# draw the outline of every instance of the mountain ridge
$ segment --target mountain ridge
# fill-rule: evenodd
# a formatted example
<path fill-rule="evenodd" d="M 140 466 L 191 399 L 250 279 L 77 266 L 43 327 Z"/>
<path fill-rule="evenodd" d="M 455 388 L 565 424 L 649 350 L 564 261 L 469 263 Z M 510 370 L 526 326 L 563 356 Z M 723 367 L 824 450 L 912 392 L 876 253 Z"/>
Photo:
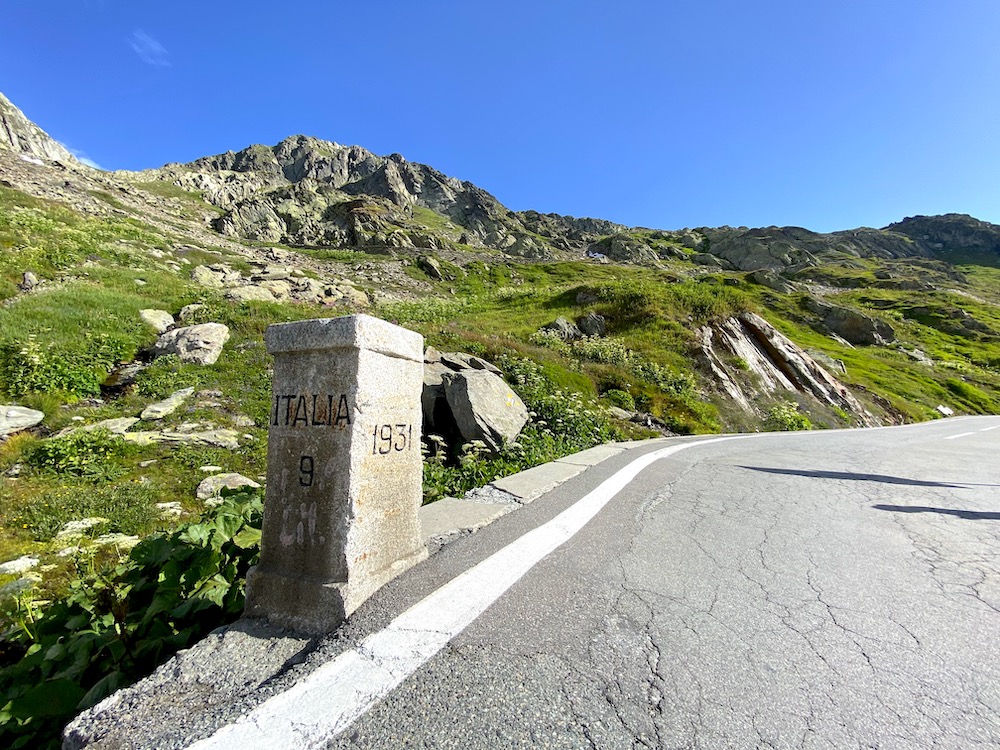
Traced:
<path fill-rule="evenodd" d="M 227 213 L 215 223 L 222 234 L 249 239 L 306 246 L 372 247 L 442 249 L 463 245 L 484 248 L 527 259 L 567 259 L 598 254 L 623 262 L 647 263 L 694 254 L 710 254 L 732 270 L 793 269 L 831 257 L 934 258 L 957 243 L 961 250 L 1000 255 L 1000 227 L 964 214 L 907 217 L 881 228 L 864 227 L 821 233 L 798 227 L 701 227 L 677 230 L 634 228 L 598 218 L 580 218 L 536 211 L 511 211 L 486 190 L 395 154 L 381 157 L 359 146 L 349 146 L 298 134 L 271 146 L 254 145 L 182 164 L 174 163 L 138 174 L 202 192 L 210 202 Z M 434 211 L 453 225 L 429 233 L 413 216 L 414 207 Z"/>

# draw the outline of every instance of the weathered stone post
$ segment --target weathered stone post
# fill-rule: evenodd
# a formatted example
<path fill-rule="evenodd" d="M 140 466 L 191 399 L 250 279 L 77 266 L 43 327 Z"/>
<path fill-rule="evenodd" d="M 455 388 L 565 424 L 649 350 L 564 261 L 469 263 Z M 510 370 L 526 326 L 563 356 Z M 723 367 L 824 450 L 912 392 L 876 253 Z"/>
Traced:
<path fill-rule="evenodd" d="M 421 538 L 417 511 L 421 502 L 422 467 L 420 446 L 423 339 L 419 334 L 370 316 L 356 315 L 269 326 L 265 337 L 268 350 L 275 358 L 269 433 L 267 483 L 260 563 L 248 575 L 245 614 L 308 633 L 330 632 L 378 588 L 428 555 Z"/>

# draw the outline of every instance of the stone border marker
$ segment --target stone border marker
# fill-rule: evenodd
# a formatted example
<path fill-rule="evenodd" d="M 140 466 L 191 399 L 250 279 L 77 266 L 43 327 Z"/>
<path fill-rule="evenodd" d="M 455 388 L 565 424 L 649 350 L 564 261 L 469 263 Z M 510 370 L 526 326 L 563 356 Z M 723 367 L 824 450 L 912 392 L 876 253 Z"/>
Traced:
<path fill-rule="evenodd" d="M 248 574 L 245 616 L 266 618 L 273 623 L 307 633 L 331 632 L 380 586 L 427 556 L 417 515 L 422 495 L 422 462 L 420 446 L 423 336 L 368 315 L 353 316 L 270 325 L 264 340 L 275 359 L 269 433 L 267 483 L 260 563 Z"/>

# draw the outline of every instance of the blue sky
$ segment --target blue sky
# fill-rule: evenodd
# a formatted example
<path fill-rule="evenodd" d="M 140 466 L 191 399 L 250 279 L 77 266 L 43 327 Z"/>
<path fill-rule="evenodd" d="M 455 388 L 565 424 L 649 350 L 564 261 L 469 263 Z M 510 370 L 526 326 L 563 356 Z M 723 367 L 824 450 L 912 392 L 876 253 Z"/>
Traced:
<path fill-rule="evenodd" d="M 725 0 L 472 2 L 389 0 L 265 3 L 254 0 L 151 3 L 120 0 L 35 0 L 5 9 L 2 37 L 6 60 L 0 90 L 50 134 L 106 168 L 140 169 L 264 143 L 303 133 L 405 157 L 478 184 L 510 207 L 610 219 L 631 225 L 659 227 L 800 225 L 820 231 L 887 224 L 908 215 L 960 212 L 1000 224 L 1000 4 L 995 0 L 871 0 L 740 2 Z"/>

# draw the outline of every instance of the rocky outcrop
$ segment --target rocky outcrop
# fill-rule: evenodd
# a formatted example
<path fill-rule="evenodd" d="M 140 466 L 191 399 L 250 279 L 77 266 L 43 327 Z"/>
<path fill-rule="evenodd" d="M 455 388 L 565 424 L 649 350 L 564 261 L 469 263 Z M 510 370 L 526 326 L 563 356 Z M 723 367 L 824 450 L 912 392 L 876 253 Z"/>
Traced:
<path fill-rule="evenodd" d="M 762 269 L 751 272 L 747 275 L 747 279 L 753 283 L 763 286 L 777 292 L 785 294 L 794 292 L 796 288 L 794 284 L 774 271 L 769 269 Z"/>
<path fill-rule="evenodd" d="M 946 214 L 935 216 L 922 216 L 908 217 L 897 223 L 889 225 L 886 230 L 909 237 L 918 245 L 941 257 L 946 257 L 951 253 L 980 253 L 990 255 L 1000 255 L 1000 226 L 979 220 L 965 214 Z"/>
<path fill-rule="evenodd" d="M 895 331 L 888 323 L 852 309 L 833 305 L 813 298 L 807 298 L 804 303 L 805 308 L 820 316 L 824 329 L 854 345 L 886 345 L 895 340 Z"/>
<path fill-rule="evenodd" d="M 214 222 L 221 233 L 255 240 L 293 244 L 377 248 L 442 248 L 454 243 L 488 247 L 524 257 L 550 257 L 551 245 L 526 227 L 520 216 L 504 207 L 496 198 L 471 183 L 451 178 L 428 166 L 407 161 L 397 153 L 383 158 L 357 146 L 348 146 L 305 136 L 293 136 L 272 147 L 256 145 L 240 151 L 207 157 L 185 165 L 175 164 L 137 176 L 145 180 L 162 180 L 199 193 L 226 213 Z M 572 221 L 565 222 L 567 234 L 571 232 Z"/>
<path fill-rule="evenodd" d="M 747 412 L 761 416 L 755 402 L 761 397 L 771 397 L 782 392 L 797 392 L 814 398 L 823 405 L 842 410 L 851 416 L 859 426 L 873 426 L 880 423 L 853 395 L 846 387 L 804 351 L 755 313 L 743 313 L 720 324 L 701 328 L 698 332 L 701 364 L 720 390 Z"/>
<path fill-rule="evenodd" d="M 162 334 L 175 325 L 175 321 L 172 315 L 167 311 L 155 309 L 143 309 L 139 311 L 141 320 L 146 324 L 153 328 L 158 334 Z"/>
<path fill-rule="evenodd" d="M 353 282 L 345 279 L 323 280 L 308 277 L 300 270 L 284 266 L 257 264 L 247 276 L 223 262 L 206 266 L 196 266 L 192 271 L 192 279 L 197 283 L 211 289 L 224 290 L 226 298 L 237 303 L 260 301 L 268 302 L 287 301 L 335 306 L 346 305 L 365 308 L 370 302 L 366 293 L 356 288 Z M 179 313 L 182 321 L 195 311 L 193 306 L 189 306 Z"/>
<path fill-rule="evenodd" d="M 64 146 L 56 141 L 31 121 L 0 92 L 0 147 L 31 157 L 41 158 L 75 164 L 76 160 Z"/>

